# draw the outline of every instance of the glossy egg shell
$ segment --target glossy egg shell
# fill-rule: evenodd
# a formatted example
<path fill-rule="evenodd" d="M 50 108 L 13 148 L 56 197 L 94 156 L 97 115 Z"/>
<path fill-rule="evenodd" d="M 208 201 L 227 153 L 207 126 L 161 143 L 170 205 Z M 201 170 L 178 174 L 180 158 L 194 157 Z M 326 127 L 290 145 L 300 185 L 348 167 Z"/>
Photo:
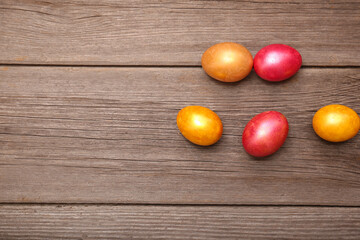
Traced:
<path fill-rule="evenodd" d="M 253 59 L 251 53 L 243 46 L 239 44 L 231 42 L 225 42 L 216 44 L 207 49 L 202 56 L 201 64 L 204 70 L 207 74 L 213 78 L 223 82 L 235 82 L 241 80 L 247 76 L 251 72 L 253 65 Z"/>
<path fill-rule="evenodd" d="M 360 126 L 360 118 L 356 112 L 350 108 L 343 105 L 334 104 L 323 107 L 316 112 L 313 118 L 313 128 L 317 135 L 322 138 L 328 141 L 335 142 L 342 142 L 350 139 L 354 137 L 358 133 Z"/>
<path fill-rule="evenodd" d="M 268 111 L 259 114 L 252 118 L 247 124 L 243 132 L 242 140 L 243 146 L 247 153 L 253 156 L 258 157 L 264 157 L 270 155 L 274 153 L 282 146 L 286 139 L 288 134 L 289 128 L 288 122 L 285 116 L 279 112 L 275 111 Z"/>
<path fill-rule="evenodd" d="M 211 145 L 217 142 L 221 138 L 223 130 L 223 126 L 221 120 L 216 113 L 209 109 L 205 107 L 199 106 L 188 106 L 179 111 L 177 118 L 177 125 L 180 131 L 184 137 L 193 143 L 198 145 L 205 146 Z"/>
<path fill-rule="evenodd" d="M 295 49 L 287 45 L 281 44 L 272 44 L 263 48 L 255 55 L 254 62 L 254 69 L 258 76 L 265 80 L 272 81 L 282 81 L 287 79 L 291 77 L 300 69 L 302 62 L 302 58 L 299 52 Z"/>

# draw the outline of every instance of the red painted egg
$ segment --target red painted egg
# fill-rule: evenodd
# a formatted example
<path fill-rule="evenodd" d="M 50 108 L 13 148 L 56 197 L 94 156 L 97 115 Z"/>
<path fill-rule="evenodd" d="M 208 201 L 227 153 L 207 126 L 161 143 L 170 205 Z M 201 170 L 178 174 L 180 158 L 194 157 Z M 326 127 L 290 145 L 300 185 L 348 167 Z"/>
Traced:
<path fill-rule="evenodd" d="M 275 111 L 268 111 L 259 114 L 252 118 L 248 123 L 245 128 L 243 132 L 242 140 L 243 146 L 247 153 L 253 156 L 258 157 L 264 157 L 270 155 L 274 153 L 282 146 L 286 139 L 288 134 L 289 127 L 288 122 L 285 116 L 279 112 Z"/>
<path fill-rule="evenodd" d="M 254 59 L 254 69 L 257 74 L 264 80 L 276 82 L 285 80 L 291 77 L 300 69 L 302 62 L 302 58 L 299 52 L 295 49 L 287 45 L 281 44 L 271 44 L 261 49 L 256 55 Z"/>

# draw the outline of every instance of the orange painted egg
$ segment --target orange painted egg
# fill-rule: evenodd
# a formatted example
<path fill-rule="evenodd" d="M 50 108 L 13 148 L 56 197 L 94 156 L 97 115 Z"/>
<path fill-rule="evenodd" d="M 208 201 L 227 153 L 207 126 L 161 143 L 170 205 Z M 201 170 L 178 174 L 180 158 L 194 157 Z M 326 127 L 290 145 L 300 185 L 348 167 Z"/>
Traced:
<path fill-rule="evenodd" d="M 216 113 L 209 109 L 205 107 L 199 106 L 188 106 L 179 111 L 177 118 L 177 125 L 180 131 L 184 137 L 193 143 L 198 145 L 205 146 L 211 145 L 217 142 L 221 138 L 223 130 L 223 126 L 221 120 Z"/>
<path fill-rule="evenodd" d="M 201 63 L 204 70 L 207 74 L 213 78 L 223 82 L 235 82 L 241 80 L 247 76 L 251 72 L 253 65 L 253 59 L 251 53 L 243 46 L 239 44 L 231 42 L 224 42 L 212 46 L 205 51 L 202 57 Z"/>

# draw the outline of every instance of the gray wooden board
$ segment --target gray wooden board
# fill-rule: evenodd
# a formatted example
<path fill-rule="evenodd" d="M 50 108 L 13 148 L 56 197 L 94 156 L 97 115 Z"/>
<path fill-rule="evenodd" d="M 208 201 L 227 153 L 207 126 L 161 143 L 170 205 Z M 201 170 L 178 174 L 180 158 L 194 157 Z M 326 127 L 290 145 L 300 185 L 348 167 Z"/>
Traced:
<path fill-rule="evenodd" d="M 246 204 L 284 204 L 337 205 L 360 206 L 360 135 L 347 142 L 335 144 L 324 141 L 314 134 L 311 123 L 314 112 L 324 105 L 336 103 L 345 104 L 360 113 L 360 69 L 302 69 L 292 79 L 277 84 L 260 80 L 253 71 L 249 77 L 235 84 L 225 84 L 209 78 L 200 68 L 155 68 L 17 67 L 0 67 L 0 202 L 111 203 Z M 257 160 L 246 154 L 241 143 L 241 137 L 244 126 L 254 115 L 267 110 L 281 111 L 288 119 L 290 126 L 289 136 L 284 145 L 276 154 L 262 160 Z M 179 110 L 188 105 L 200 105 L 208 107 L 218 113 L 224 124 L 224 135 L 218 143 L 210 147 L 195 146 L 182 137 L 176 126 L 176 116 Z"/>
<path fill-rule="evenodd" d="M 297 207 L 210 207 L 198 206 L 194 207 L 186 206 L 120 206 L 48 205 L 0 205 L 0 238 L 9 240 L 18 239 L 36 240 L 43 239 L 81 239 L 85 240 L 96 239 L 225 239 L 321 239 L 326 240 L 337 239 L 359 239 L 360 233 L 360 208 L 341 208 L 333 207 L 329 208 Z"/>
<path fill-rule="evenodd" d="M 360 1 L 309 1 L 278 1 L 274 0 L 258 1 L 138 1 L 128 0 L 124 1 L 106 0 L 102 1 L 94 0 L 49 0 L 45 1 L 25 0 L 14 1 L 8 0 L 0 0 L 0 63 L 91 65 L 200 65 L 201 55 L 207 48 L 216 43 L 226 41 L 238 42 L 249 48 L 253 55 L 264 46 L 274 43 L 288 44 L 298 49 L 303 57 L 304 65 L 321 66 L 359 66 L 360 60 Z"/>

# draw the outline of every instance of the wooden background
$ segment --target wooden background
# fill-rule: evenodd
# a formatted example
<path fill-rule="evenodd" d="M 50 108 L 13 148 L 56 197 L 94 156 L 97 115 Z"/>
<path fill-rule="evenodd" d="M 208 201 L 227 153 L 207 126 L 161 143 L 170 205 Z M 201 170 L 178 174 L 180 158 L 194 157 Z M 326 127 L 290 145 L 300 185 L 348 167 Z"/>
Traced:
<path fill-rule="evenodd" d="M 336 144 L 323 141 L 313 133 L 311 123 L 313 114 L 322 106 L 335 103 L 347 105 L 360 113 L 360 1 L 174 1 L 24 0 L 18 1 L 0 0 L 0 239 L 239 239 L 360 239 L 360 137 Z M 271 43 L 289 44 L 299 50 L 303 57 L 303 67 L 292 79 L 279 83 L 271 83 L 261 80 L 254 72 L 238 83 L 226 84 L 211 79 L 202 71 L 200 63 L 202 53 L 214 43 L 231 41 L 243 44 L 255 55 L 258 50 Z M 240 144 L 243 127 L 254 115 L 267 110 L 281 111 L 289 119 L 290 129 L 287 141 L 275 155 L 259 160 L 247 155 Z M 217 112 L 224 124 L 224 135 L 218 143 L 210 147 L 195 146 L 183 138 L 176 126 L 176 112 L 188 105 L 203 105 Z"/>

